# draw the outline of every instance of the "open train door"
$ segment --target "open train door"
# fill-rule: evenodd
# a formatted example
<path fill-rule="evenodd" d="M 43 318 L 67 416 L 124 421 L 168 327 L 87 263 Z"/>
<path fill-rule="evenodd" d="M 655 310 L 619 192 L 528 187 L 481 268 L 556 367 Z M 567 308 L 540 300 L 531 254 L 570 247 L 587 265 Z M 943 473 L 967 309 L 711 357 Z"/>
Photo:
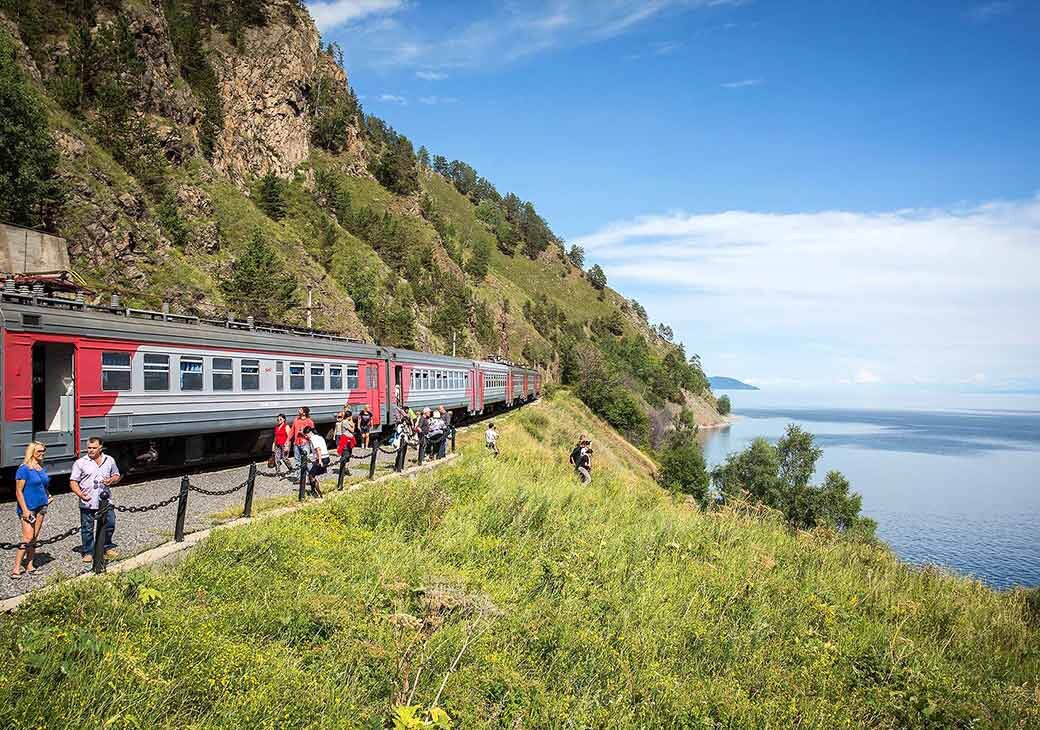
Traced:
<path fill-rule="evenodd" d="M 48 448 L 47 459 L 51 462 L 71 460 L 77 455 L 76 433 L 75 384 L 75 346 L 70 343 L 38 341 L 32 345 L 32 423 L 33 439 L 42 443 Z"/>
<path fill-rule="evenodd" d="M 482 412 L 484 405 L 484 378 L 482 370 L 476 367 L 471 370 L 470 376 L 472 380 L 471 412 L 475 413 Z"/>

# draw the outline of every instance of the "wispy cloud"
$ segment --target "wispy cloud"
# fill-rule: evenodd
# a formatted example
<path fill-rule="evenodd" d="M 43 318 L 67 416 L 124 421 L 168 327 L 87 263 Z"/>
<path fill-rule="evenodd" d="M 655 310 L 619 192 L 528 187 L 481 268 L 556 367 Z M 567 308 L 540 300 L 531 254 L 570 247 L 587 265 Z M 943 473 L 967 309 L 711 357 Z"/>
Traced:
<path fill-rule="evenodd" d="M 734 89 L 744 88 L 758 86 L 763 83 L 763 79 L 745 79 L 723 83 L 721 85 L 723 88 Z"/>
<path fill-rule="evenodd" d="M 449 78 L 446 73 L 428 70 L 416 71 L 416 77 L 422 80 L 431 81 L 439 81 Z"/>
<path fill-rule="evenodd" d="M 374 16 L 390 14 L 402 10 L 405 6 L 404 0 L 325 0 L 318 2 L 307 3 L 309 10 L 319 29 L 323 31 L 336 27 L 350 24 Z"/>
<path fill-rule="evenodd" d="M 994 1 L 981 4 L 971 8 L 968 12 L 968 16 L 973 19 L 980 22 L 986 22 L 998 17 L 1009 14 L 1014 11 L 1016 7 L 1016 3 L 1011 0 L 994 0 Z"/>
<path fill-rule="evenodd" d="M 717 341 L 719 351 L 732 352 L 736 343 L 767 342 L 795 353 L 799 365 L 781 373 L 783 357 L 774 353 L 763 361 L 761 375 L 791 376 L 829 362 L 832 382 L 905 382 L 912 376 L 955 382 L 980 374 L 1040 379 L 1040 334 L 1028 324 L 1040 320 L 1040 195 L 1031 199 L 940 210 L 905 210 L 882 213 L 832 211 L 796 214 L 777 214 L 736 211 L 701 215 L 682 213 L 648 216 L 616 222 L 570 242 L 586 249 L 589 259 L 602 265 L 611 281 L 650 293 L 644 304 L 697 338 L 696 342 Z M 827 343 L 829 350 L 808 352 L 812 342 Z"/>
<path fill-rule="evenodd" d="M 405 105 L 407 104 L 407 99 L 403 96 L 388 94 L 382 94 L 378 97 L 378 101 L 386 103 Z"/>
<path fill-rule="evenodd" d="M 451 104 L 455 103 L 459 100 L 455 97 L 435 96 L 423 96 L 418 99 L 419 103 L 428 105 Z"/>
<path fill-rule="evenodd" d="M 341 0 L 312 3 L 310 7 L 323 31 L 350 24 L 352 32 L 348 53 L 356 52 L 359 60 L 378 66 L 413 66 L 421 73 L 442 73 L 445 69 L 482 67 L 507 63 L 553 49 L 597 42 L 627 33 L 656 19 L 680 13 L 695 11 L 709 12 L 719 7 L 742 5 L 744 0 L 582 0 L 534 0 L 522 4 L 505 0 L 485 6 L 454 26 L 406 22 L 411 15 L 400 12 L 411 7 L 402 0 Z M 663 55 L 680 48 L 678 43 L 666 42 L 651 51 Z M 396 12 L 405 21 L 387 26 L 385 16 Z M 379 24 L 380 32 L 371 32 L 371 26 Z"/>

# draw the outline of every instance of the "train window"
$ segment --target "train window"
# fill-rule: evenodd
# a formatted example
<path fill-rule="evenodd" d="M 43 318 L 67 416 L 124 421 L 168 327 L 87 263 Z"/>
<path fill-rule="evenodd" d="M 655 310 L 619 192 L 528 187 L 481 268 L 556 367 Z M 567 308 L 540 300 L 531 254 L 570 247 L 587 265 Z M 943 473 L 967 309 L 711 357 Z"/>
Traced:
<path fill-rule="evenodd" d="M 425 370 L 421 372 L 422 384 L 421 390 L 425 391 L 429 390 L 430 376 L 430 372 Z"/>
<path fill-rule="evenodd" d="M 337 391 L 343 389 L 343 369 L 342 365 L 329 365 L 329 386 L 330 390 Z"/>
<path fill-rule="evenodd" d="M 347 390 L 356 390 L 359 386 L 359 371 L 357 366 L 347 366 L 346 370 L 347 380 Z"/>
<path fill-rule="evenodd" d="M 297 391 L 301 391 L 305 389 L 305 364 L 297 362 L 289 362 L 289 384 L 290 390 Z"/>
<path fill-rule="evenodd" d="M 149 354 L 144 355 L 143 369 L 144 373 L 144 389 L 147 391 L 169 391 L 169 355 Z"/>
<path fill-rule="evenodd" d="M 102 352 L 102 390 L 109 391 L 131 391 L 131 354 L 124 352 Z"/>
<path fill-rule="evenodd" d="M 242 391 L 249 390 L 259 390 L 260 368 L 260 361 L 257 359 L 245 359 L 241 361 L 240 367 L 241 387 Z"/>
<path fill-rule="evenodd" d="M 311 390 L 325 390 L 325 364 L 311 364 L 310 368 L 311 378 Z"/>
<path fill-rule="evenodd" d="M 370 390 L 378 387 L 378 372 L 375 366 L 370 365 L 367 369 L 367 385 Z"/>
<path fill-rule="evenodd" d="M 276 391 L 284 391 L 284 365 L 283 361 L 277 361 L 275 369 L 276 381 Z"/>
<path fill-rule="evenodd" d="M 204 386 L 203 379 L 203 361 L 202 357 L 186 356 L 180 357 L 180 389 L 183 391 L 202 391 Z"/>
<path fill-rule="evenodd" d="M 213 358 L 212 363 L 212 389 L 215 391 L 229 391 L 233 390 L 233 366 L 231 358 Z"/>

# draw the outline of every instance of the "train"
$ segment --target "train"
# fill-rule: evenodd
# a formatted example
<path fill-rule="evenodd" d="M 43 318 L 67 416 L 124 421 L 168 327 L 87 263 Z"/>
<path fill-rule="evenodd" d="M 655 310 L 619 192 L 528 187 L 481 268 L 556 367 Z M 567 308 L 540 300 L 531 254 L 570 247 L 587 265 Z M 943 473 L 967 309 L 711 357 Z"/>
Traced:
<path fill-rule="evenodd" d="M 318 428 L 330 428 L 341 409 L 357 413 L 366 407 L 373 413 L 373 434 L 392 428 L 397 407 L 416 410 L 444 405 L 457 419 L 515 407 L 538 398 L 543 379 L 536 369 L 502 361 L 456 357 L 366 343 L 319 330 L 278 326 L 234 318 L 216 319 L 122 307 L 114 297 L 111 305 L 99 305 L 6 282 L 0 296 L 0 467 L 8 478 L 22 461 L 27 444 L 34 439 L 47 445 L 47 467 L 51 474 L 66 474 L 91 437 L 103 438 L 107 450 L 125 472 L 212 462 L 269 453 L 275 417 L 280 413 L 292 420 L 301 406 L 307 406 Z"/>

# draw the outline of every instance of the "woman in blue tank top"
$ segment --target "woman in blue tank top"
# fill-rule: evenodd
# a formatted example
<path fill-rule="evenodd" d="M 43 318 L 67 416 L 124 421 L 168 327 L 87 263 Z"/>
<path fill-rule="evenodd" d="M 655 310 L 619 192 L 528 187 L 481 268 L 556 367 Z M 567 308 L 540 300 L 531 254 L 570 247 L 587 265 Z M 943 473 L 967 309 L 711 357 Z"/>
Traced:
<path fill-rule="evenodd" d="M 15 475 L 16 485 L 17 514 L 21 520 L 21 542 L 27 544 L 27 547 L 17 549 L 15 556 L 15 563 L 11 574 L 13 579 L 21 578 L 22 573 L 34 573 L 35 542 L 41 533 L 47 506 L 51 498 L 48 490 L 49 476 L 43 466 L 46 446 L 38 441 L 32 441 L 27 445 L 24 458 Z M 25 566 L 23 571 L 22 564 L 25 557 Z"/>

